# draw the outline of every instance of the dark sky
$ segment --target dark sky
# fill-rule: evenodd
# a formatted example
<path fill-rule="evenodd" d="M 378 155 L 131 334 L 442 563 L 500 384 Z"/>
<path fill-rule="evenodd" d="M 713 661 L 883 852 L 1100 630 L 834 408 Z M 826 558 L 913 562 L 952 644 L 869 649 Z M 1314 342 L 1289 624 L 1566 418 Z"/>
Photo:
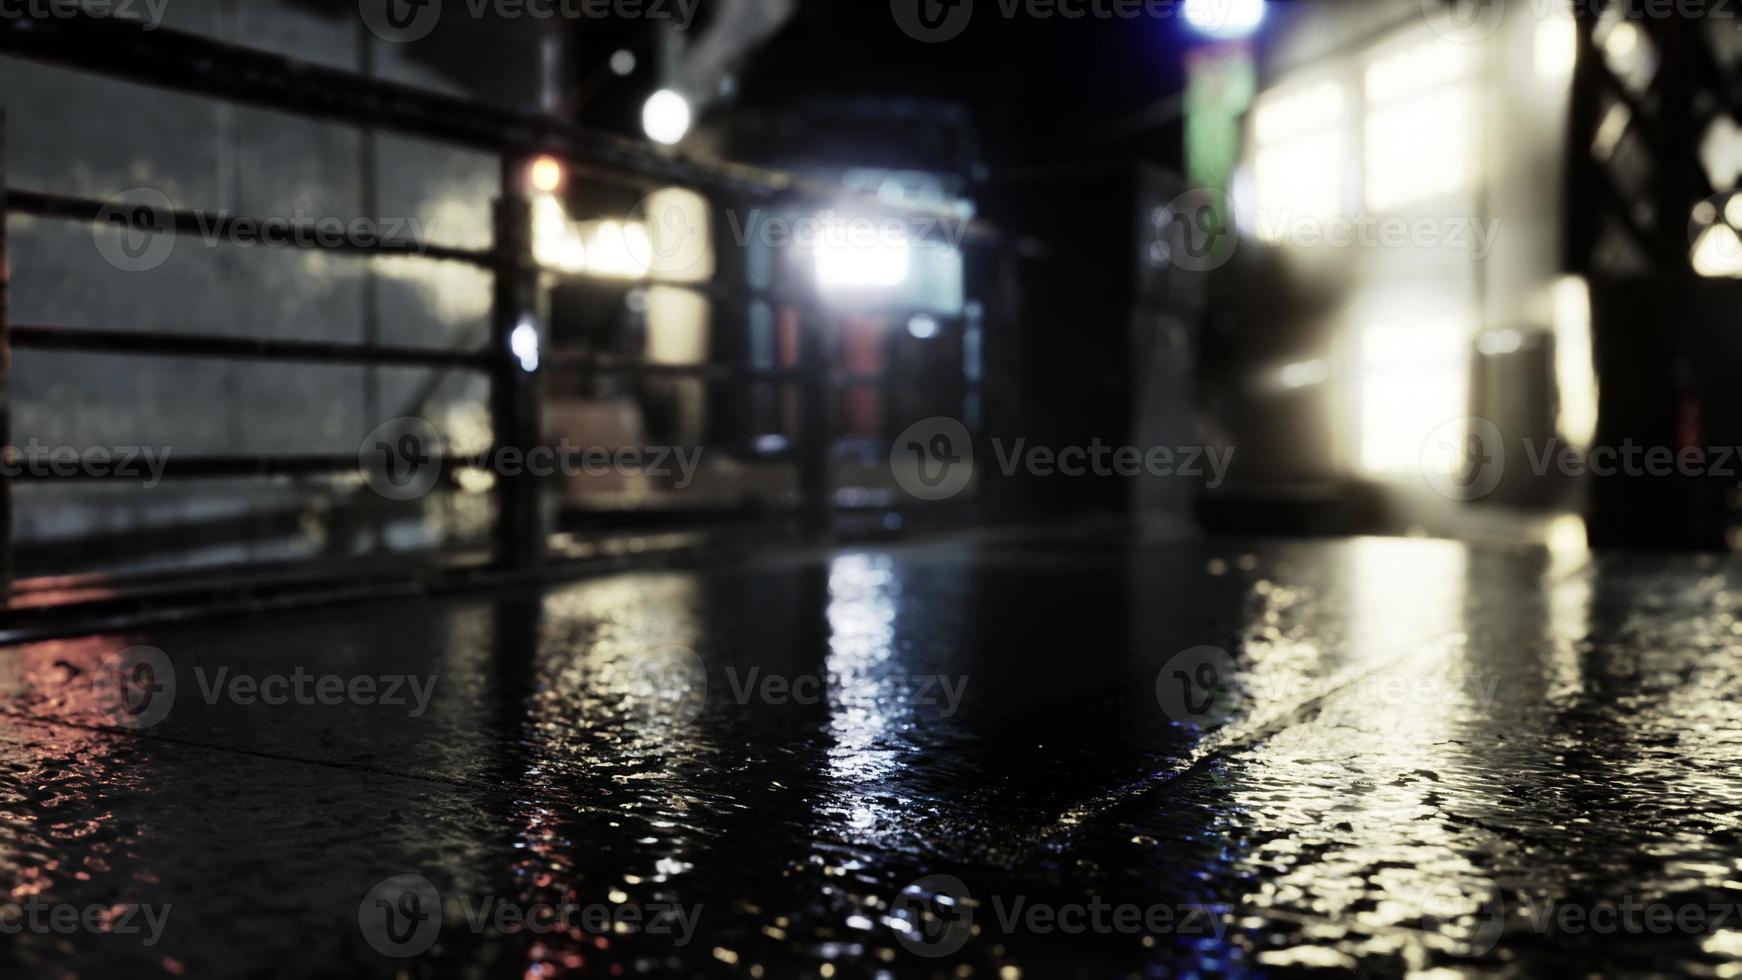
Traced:
<path fill-rule="evenodd" d="M 1047 161 L 1068 153 L 1107 150 L 1084 146 L 1082 134 L 1164 98 L 1182 85 L 1185 36 L 1177 19 L 1046 19 L 1002 16 L 999 0 L 977 0 L 972 20 L 960 36 L 937 45 L 917 42 L 898 29 L 887 0 L 805 0 L 796 19 L 762 52 L 745 79 L 744 96 L 752 102 L 774 101 L 800 93 L 898 94 L 960 100 L 971 109 L 988 158 L 1000 164 Z M 1124 151 L 1172 154 L 1164 138 L 1156 146 L 1127 142 L 1118 147 Z"/>

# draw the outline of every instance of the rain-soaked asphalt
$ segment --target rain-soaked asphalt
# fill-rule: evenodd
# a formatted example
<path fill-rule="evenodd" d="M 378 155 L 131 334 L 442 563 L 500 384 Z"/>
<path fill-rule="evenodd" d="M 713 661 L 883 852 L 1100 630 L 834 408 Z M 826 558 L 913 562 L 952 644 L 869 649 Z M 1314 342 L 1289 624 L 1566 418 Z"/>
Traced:
<path fill-rule="evenodd" d="M 1706 557 L 1604 557 L 1415 540 L 1137 545 L 1083 538 L 1072 542 L 947 544 L 781 558 L 727 569 L 627 573 L 527 594 L 323 609 L 20 646 L 6 656 L 0 732 L 0 972 L 52 976 L 649 974 L 1047 976 L 1270 974 L 1353 967 L 1369 973 L 1742 973 L 1742 776 L 1742 623 L 1731 588 L 1742 564 Z"/>

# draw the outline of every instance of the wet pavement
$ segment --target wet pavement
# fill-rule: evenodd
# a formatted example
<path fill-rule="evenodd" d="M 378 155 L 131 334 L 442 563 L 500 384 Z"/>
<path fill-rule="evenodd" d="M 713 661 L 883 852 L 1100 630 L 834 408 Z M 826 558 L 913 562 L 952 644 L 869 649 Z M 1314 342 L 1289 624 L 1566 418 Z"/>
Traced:
<path fill-rule="evenodd" d="M 49 976 L 296 974 L 345 975 L 1156 976 L 1358 970 L 1376 975 L 1623 972 L 1729 976 L 1742 972 L 1741 661 L 1734 560 L 1688 556 L 1604 556 L 1421 540 L 1129 543 L 1086 536 L 786 555 L 735 568 L 627 573 L 525 594 L 321 609 L 18 646 L 0 667 L 0 971 Z"/>

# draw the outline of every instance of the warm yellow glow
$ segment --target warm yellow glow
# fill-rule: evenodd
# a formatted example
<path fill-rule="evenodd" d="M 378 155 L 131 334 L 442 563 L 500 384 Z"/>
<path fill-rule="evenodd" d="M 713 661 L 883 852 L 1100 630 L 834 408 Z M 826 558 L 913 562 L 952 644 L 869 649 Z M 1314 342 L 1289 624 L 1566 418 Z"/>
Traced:
<path fill-rule="evenodd" d="M 613 219 L 606 219 L 583 226 L 583 238 L 586 248 L 586 271 L 597 276 L 616 278 L 642 278 L 648 275 L 651 263 L 651 245 L 646 226 L 639 222 L 625 222 Z"/>
<path fill-rule="evenodd" d="M 1730 197 L 1724 209 L 1725 220 L 1738 229 L 1742 229 L 1742 193 L 1738 193 Z"/>
<path fill-rule="evenodd" d="M 1626 103 L 1617 101 L 1605 115 L 1593 139 L 1592 152 L 1600 160 L 1605 162 L 1610 159 L 1631 122 L 1631 111 Z"/>
<path fill-rule="evenodd" d="M 535 261 L 545 268 L 567 273 L 581 273 L 612 278 L 654 278 L 676 282 L 704 281 L 714 274 L 714 258 L 709 234 L 705 200 L 689 191 L 670 189 L 649 196 L 641 213 L 626 220 L 607 219 L 583 223 L 572 222 L 558 199 L 552 194 L 539 194 L 533 198 L 533 250 Z"/>
<path fill-rule="evenodd" d="M 535 261 L 542 266 L 565 272 L 580 272 L 586 269 L 586 250 L 576 230 L 571 224 L 560 202 L 548 193 L 533 198 L 533 251 Z"/>
<path fill-rule="evenodd" d="M 529 170 L 531 184 L 536 191 L 547 194 L 556 191 L 561 185 L 563 177 L 563 167 L 554 157 L 546 155 L 534 160 Z"/>
<path fill-rule="evenodd" d="M 1589 552 L 1587 533 L 1585 523 L 1579 516 L 1571 514 L 1561 514 L 1551 520 L 1545 530 L 1545 544 L 1556 564 L 1574 568 L 1583 563 Z"/>
<path fill-rule="evenodd" d="M 1577 28 L 1574 20 L 1563 11 L 1545 18 L 1537 25 L 1534 41 L 1534 62 L 1536 74 L 1540 80 L 1547 81 L 1561 80 L 1570 76 L 1576 62 L 1578 46 Z"/>
<path fill-rule="evenodd" d="M 1602 43 L 1605 54 L 1612 67 L 1619 70 L 1630 66 L 1640 47 L 1640 37 L 1639 30 L 1631 21 L 1619 20 L 1607 33 Z"/>
<path fill-rule="evenodd" d="M 1360 333 L 1361 346 L 1359 464 L 1364 471 L 1376 474 L 1418 473 L 1428 462 L 1421 449 L 1438 426 L 1467 414 L 1469 345 L 1469 328 L 1460 320 L 1445 318 L 1431 319 L 1404 318 L 1370 326 Z"/>
<path fill-rule="evenodd" d="M 709 212 L 706 199 L 691 190 L 672 187 L 653 192 L 644 202 L 642 218 L 647 228 L 651 245 L 650 274 L 655 278 L 667 281 L 696 282 L 710 280 L 714 273 L 714 255 L 710 235 Z"/>
<path fill-rule="evenodd" d="M 1555 371 L 1560 400 L 1558 428 L 1562 438 L 1575 447 L 1588 447 L 1594 437 L 1598 415 L 1598 392 L 1592 353 L 1591 308 L 1588 284 L 1581 276 L 1566 276 L 1553 286 L 1552 301 L 1555 339 Z"/>
<path fill-rule="evenodd" d="M 1742 240 L 1730 225 L 1719 223 L 1706 228 L 1697 239 L 1692 252 L 1692 264 L 1697 274 L 1710 278 L 1742 278 Z"/>
<path fill-rule="evenodd" d="M 662 364 L 686 365 L 706 362 L 709 351 L 709 305 L 706 297 L 690 290 L 663 286 L 652 286 L 646 292 L 646 355 L 649 361 Z"/>

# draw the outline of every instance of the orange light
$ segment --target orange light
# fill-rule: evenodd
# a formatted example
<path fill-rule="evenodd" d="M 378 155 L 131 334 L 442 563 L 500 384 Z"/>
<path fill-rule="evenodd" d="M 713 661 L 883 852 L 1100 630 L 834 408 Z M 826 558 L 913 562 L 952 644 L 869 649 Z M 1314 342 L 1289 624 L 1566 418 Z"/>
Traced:
<path fill-rule="evenodd" d="M 555 158 L 550 156 L 540 156 L 531 164 L 530 177 L 533 187 L 540 192 L 551 193 L 557 190 L 563 179 L 563 168 Z"/>

